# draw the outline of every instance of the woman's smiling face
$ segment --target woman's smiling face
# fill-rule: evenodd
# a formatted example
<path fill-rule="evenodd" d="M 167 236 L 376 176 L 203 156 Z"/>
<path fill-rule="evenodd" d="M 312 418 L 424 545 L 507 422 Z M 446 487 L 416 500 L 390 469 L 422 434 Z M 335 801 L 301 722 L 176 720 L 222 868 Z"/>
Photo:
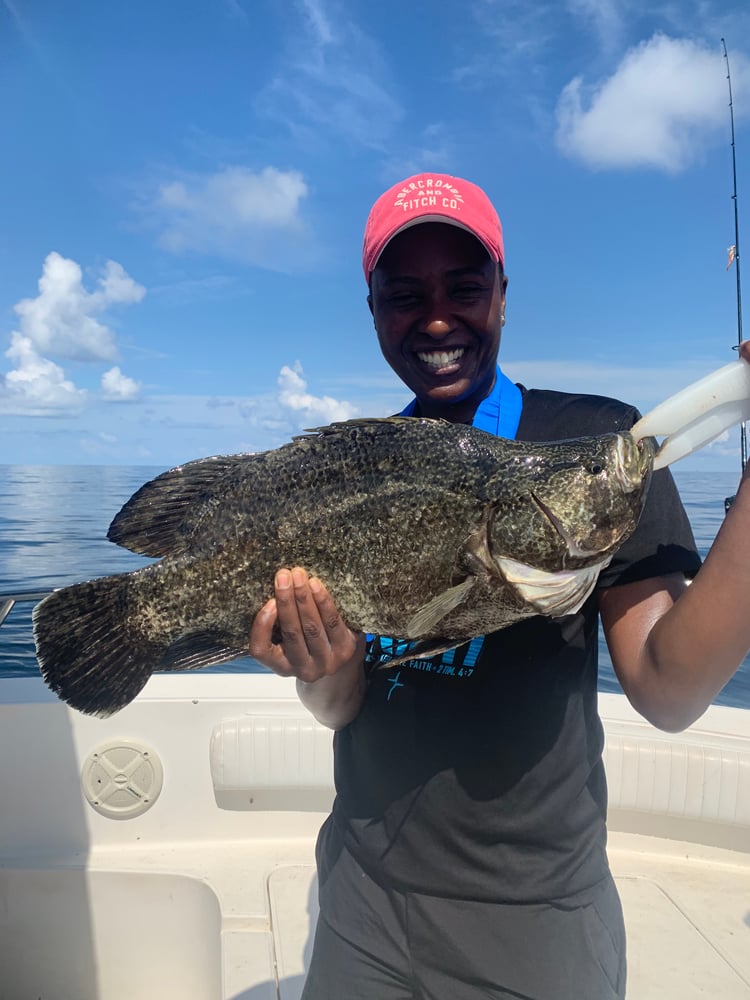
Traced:
<path fill-rule="evenodd" d="M 506 280 L 481 243 L 471 233 L 450 224 L 431 222 L 414 225 L 396 236 L 387 246 L 372 273 L 369 302 L 384 358 L 416 396 L 423 416 L 442 417 L 455 422 L 470 422 L 479 403 L 488 395 L 493 385 L 504 317 Z"/>

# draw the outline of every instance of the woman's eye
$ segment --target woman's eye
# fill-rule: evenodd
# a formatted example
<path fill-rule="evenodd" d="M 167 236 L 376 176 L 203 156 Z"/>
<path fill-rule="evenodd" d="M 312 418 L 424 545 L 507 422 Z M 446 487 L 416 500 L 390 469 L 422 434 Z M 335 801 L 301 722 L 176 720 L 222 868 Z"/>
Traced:
<path fill-rule="evenodd" d="M 393 294 L 389 297 L 389 301 L 396 306 L 407 306 L 417 302 L 417 296 L 413 293 L 407 292 Z"/>
<path fill-rule="evenodd" d="M 460 286 L 454 290 L 454 295 L 461 298 L 472 298 L 481 294 L 483 290 L 481 286 L 474 284 L 464 285 Z"/>

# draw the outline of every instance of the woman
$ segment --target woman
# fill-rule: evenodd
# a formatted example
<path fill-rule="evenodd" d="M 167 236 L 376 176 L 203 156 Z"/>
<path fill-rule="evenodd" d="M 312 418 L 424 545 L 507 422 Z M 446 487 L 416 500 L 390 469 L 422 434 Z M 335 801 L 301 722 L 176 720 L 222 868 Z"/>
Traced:
<path fill-rule="evenodd" d="M 300 698 L 318 720 L 334 730 L 336 802 L 318 840 L 320 916 L 304 999 L 431 1000 L 519 997 L 582 1000 L 625 996 L 625 943 L 622 913 L 606 859 L 606 788 L 601 757 L 603 734 L 596 707 L 597 631 L 600 620 L 620 684 L 634 707 L 657 727 L 676 732 L 694 722 L 733 673 L 750 647 L 750 484 L 747 475 L 703 568 L 670 473 L 655 472 L 640 525 L 600 577 L 597 588 L 578 613 L 554 620 L 538 616 L 435 657 L 387 666 L 392 641 L 348 631 L 324 585 L 298 566 L 277 573 L 274 598 L 253 621 L 250 654 L 280 674 L 296 676 Z M 485 192 L 461 178 L 422 173 L 395 186 L 377 200 L 366 225 L 363 258 L 369 304 L 383 356 L 416 397 L 404 413 L 474 424 L 506 438 L 549 440 L 628 428 L 638 418 L 634 408 L 609 398 L 527 389 L 509 382 L 497 365 L 507 293 L 501 223 Z M 277 625 L 283 642 L 272 640 Z"/>

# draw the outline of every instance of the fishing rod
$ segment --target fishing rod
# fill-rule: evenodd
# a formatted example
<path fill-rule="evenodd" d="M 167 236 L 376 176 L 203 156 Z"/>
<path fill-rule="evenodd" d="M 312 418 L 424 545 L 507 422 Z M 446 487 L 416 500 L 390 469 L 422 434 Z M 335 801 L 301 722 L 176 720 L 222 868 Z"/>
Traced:
<path fill-rule="evenodd" d="M 743 340 L 742 325 L 741 277 L 740 256 L 739 225 L 736 160 L 736 150 L 731 77 L 729 60 L 725 40 L 722 36 L 723 53 L 726 64 L 729 99 L 730 124 L 733 188 L 732 197 L 734 208 L 734 245 L 728 249 L 729 258 L 727 269 L 733 264 L 735 268 L 736 284 L 737 318 L 737 347 Z M 741 467 L 743 475 L 747 465 L 747 432 L 746 425 L 744 421 L 740 426 Z M 734 501 L 735 496 L 725 498 L 725 511 L 729 509 Z"/>

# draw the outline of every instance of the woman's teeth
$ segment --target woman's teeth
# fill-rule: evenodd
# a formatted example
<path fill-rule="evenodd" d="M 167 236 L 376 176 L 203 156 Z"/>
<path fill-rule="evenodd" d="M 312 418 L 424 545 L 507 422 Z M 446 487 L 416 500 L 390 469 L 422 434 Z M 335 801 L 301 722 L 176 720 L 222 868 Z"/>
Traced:
<path fill-rule="evenodd" d="M 460 348 L 450 351 L 445 351 L 439 352 L 435 351 L 429 352 L 417 352 L 418 359 L 433 368 L 441 368 L 453 363 L 460 359 L 465 352 L 465 348 Z"/>

